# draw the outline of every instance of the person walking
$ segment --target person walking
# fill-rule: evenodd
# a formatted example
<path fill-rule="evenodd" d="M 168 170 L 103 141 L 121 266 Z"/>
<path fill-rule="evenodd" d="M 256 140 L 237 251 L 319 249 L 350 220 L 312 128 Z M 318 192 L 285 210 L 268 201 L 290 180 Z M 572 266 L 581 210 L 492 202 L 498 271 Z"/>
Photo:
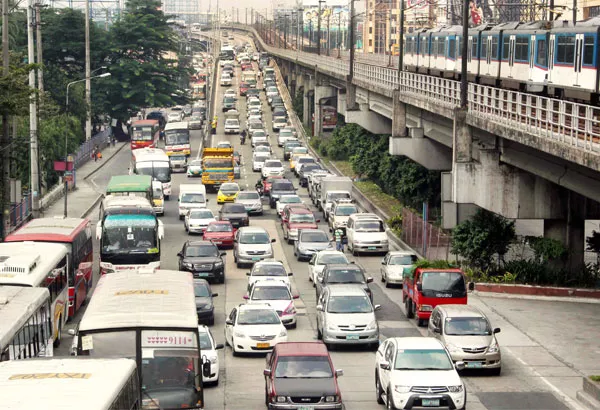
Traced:
<path fill-rule="evenodd" d="M 334 232 L 334 236 L 336 244 L 336 250 L 339 251 L 344 252 L 343 236 L 343 232 L 340 228 L 336 228 Z"/>
<path fill-rule="evenodd" d="M 92 153 L 91 155 L 95 162 L 97 161 L 97 154 L 98 152 L 96 144 L 93 148 Z"/>

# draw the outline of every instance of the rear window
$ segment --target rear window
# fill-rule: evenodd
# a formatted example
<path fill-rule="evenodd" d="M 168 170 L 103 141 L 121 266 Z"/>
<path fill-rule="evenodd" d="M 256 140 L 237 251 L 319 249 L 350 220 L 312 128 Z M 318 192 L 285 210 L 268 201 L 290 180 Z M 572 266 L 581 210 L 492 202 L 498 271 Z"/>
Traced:
<path fill-rule="evenodd" d="M 273 184 L 272 190 L 292 191 L 294 190 L 294 187 L 292 183 L 286 182 L 279 182 Z"/>
<path fill-rule="evenodd" d="M 246 209 L 245 209 L 244 205 L 238 204 L 225 204 L 223 207 L 222 212 L 225 213 L 246 213 Z"/>

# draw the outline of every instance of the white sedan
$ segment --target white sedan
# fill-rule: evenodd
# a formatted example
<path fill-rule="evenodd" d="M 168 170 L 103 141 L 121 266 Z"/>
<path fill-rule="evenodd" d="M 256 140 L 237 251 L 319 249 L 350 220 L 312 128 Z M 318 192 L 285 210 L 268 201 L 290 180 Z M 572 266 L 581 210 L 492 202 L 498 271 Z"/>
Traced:
<path fill-rule="evenodd" d="M 277 343 L 283 342 L 287 342 L 288 333 L 275 309 L 268 304 L 260 304 L 241 304 L 233 309 L 226 320 L 225 333 L 225 340 L 227 345 L 231 346 L 234 357 L 239 353 L 260 353 L 270 352 Z"/>
<path fill-rule="evenodd" d="M 250 304 L 262 304 L 268 301 L 268 304 L 274 308 L 281 319 L 283 324 L 288 328 L 296 328 L 297 323 L 296 316 L 296 308 L 294 302 L 299 296 L 292 296 L 291 290 L 284 281 L 270 280 L 261 280 L 254 283 L 248 295 L 243 296 Z"/>
<path fill-rule="evenodd" d="M 212 211 L 207 208 L 191 209 L 185 216 L 184 220 L 184 224 L 185 230 L 189 233 L 203 234 L 207 227 L 210 222 L 217 221 Z"/>
<path fill-rule="evenodd" d="M 230 88 L 231 89 L 227 89 L 224 94 L 224 97 L 228 97 L 235 98 L 237 97 L 237 92 L 235 90 Z"/>
<path fill-rule="evenodd" d="M 251 271 L 246 273 L 248 280 L 247 288 L 249 292 L 253 285 L 256 281 L 272 280 L 283 281 L 291 290 L 291 283 L 289 277 L 293 274 L 287 272 L 282 262 L 274 259 L 265 259 L 265 260 L 256 262 L 253 266 Z"/>
<path fill-rule="evenodd" d="M 282 195 L 276 203 L 276 210 L 278 217 L 281 217 L 284 208 L 287 204 L 304 203 L 304 201 L 297 195 Z"/>
<path fill-rule="evenodd" d="M 350 263 L 344 253 L 340 251 L 328 250 L 324 250 L 314 254 L 309 263 L 309 268 L 308 272 L 309 280 L 313 282 L 314 287 L 317 280 L 317 277 L 321 275 L 326 265 L 331 264 L 348 264 Z"/>
<path fill-rule="evenodd" d="M 168 122 L 177 122 L 181 121 L 182 117 L 181 116 L 181 112 L 177 111 L 173 111 L 169 113 L 167 119 Z"/>
<path fill-rule="evenodd" d="M 413 252 L 403 251 L 389 251 L 382 261 L 381 270 L 381 280 L 385 283 L 386 287 L 396 284 L 403 284 L 404 268 L 410 268 L 418 259 L 417 255 Z"/>
<path fill-rule="evenodd" d="M 206 325 L 199 325 L 198 328 L 200 347 L 203 356 L 206 357 L 206 361 L 210 362 L 210 375 L 203 375 L 203 382 L 217 385 L 219 381 L 219 372 L 220 368 L 218 355 L 216 351 L 224 348 L 224 344 L 216 344 L 212 335 L 209 329 Z"/>
<path fill-rule="evenodd" d="M 281 161 L 276 159 L 266 160 L 262 168 L 262 175 L 265 179 L 269 176 L 279 175 L 283 175 L 285 172 L 283 165 Z"/>

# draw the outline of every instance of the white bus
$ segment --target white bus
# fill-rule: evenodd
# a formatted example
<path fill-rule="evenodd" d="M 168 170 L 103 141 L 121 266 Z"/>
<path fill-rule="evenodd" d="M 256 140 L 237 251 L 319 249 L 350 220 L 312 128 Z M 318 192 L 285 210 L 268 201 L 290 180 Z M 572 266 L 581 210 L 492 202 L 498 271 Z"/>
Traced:
<path fill-rule="evenodd" d="M 24 242 L 14 242 L 10 243 L 0 243 L 0 285 L 8 286 L 48 288 L 50 294 L 52 327 L 52 335 L 55 348 L 61 343 L 61 333 L 68 317 L 68 276 L 73 268 L 72 263 L 72 258 L 68 244 L 56 243 Z"/>
<path fill-rule="evenodd" d="M 142 148 L 138 149 L 132 150 L 132 157 L 131 172 L 140 175 L 150 175 L 153 180 L 157 180 L 161 182 L 163 187 L 163 193 L 168 200 L 170 196 L 172 187 L 171 180 L 171 169 L 169 156 L 161 149 L 155 148 Z"/>
<path fill-rule="evenodd" d="M 90 302 L 78 327 L 77 333 L 73 339 L 72 354 L 94 358 L 108 358 L 115 357 L 136 358 L 140 388 L 144 402 L 151 409 L 153 404 L 165 409 L 204 409 L 203 397 L 201 356 L 198 331 L 198 323 L 192 277 L 191 273 L 147 268 L 123 271 L 101 277 Z"/>
<path fill-rule="evenodd" d="M 0 395 L 3 409 L 26 410 L 42 408 L 47 409 L 76 410 L 125 410 L 142 409 L 135 360 L 119 358 L 111 359 L 96 359 L 54 358 L 52 359 L 38 359 L 23 361 L 15 361 L 0 363 Z"/>
<path fill-rule="evenodd" d="M 181 155 L 190 156 L 191 154 L 190 135 L 189 126 L 187 121 L 181 121 L 179 122 L 167 123 L 164 130 L 165 148 L 166 153 L 168 156 Z"/>
<path fill-rule="evenodd" d="M 53 353 L 52 323 L 50 314 L 51 308 L 49 290 L 44 288 L 32 288 L 16 286 L 0 286 L 0 362 L 10 360 L 27 359 L 37 357 L 51 357 Z"/>

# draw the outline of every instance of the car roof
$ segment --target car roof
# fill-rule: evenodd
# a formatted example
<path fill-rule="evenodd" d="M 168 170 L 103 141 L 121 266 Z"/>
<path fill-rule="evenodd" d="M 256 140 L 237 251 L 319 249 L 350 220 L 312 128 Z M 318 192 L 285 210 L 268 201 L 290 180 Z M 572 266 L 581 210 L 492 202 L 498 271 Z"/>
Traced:
<path fill-rule="evenodd" d="M 276 344 L 275 349 L 278 356 L 324 356 L 329 357 L 329 353 L 324 343 L 319 341 L 320 342 L 281 342 Z"/>
<path fill-rule="evenodd" d="M 350 216 L 356 219 L 374 219 L 381 220 L 381 218 L 375 214 L 371 213 L 357 213 Z"/>
<path fill-rule="evenodd" d="M 210 286 L 209 282 L 205 279 L 193 279 L 194 286 L 195 285 L 204 285 L 208 287 L 210 287 Z"/>
<path fill-rule="evenodd" d="M 326 268 L 329 270 L 333 270 L 344 269 L 352 268 L 352 270 L 359 270 L 364 271 L 364 270 L 360 265 L 354 264 L 348 263 L 350 264 L 328 264 Z"/>
<path fill-rule="evenodd" d="M 186 243 L 187 246 L 205 246 L 209 245 L 211 246 L 215 246 L 213 242 L 208 240 L 190 240 L 186 241 Z"/>
<path fill-rule="evenodd" d="M 318 232 L 322 233 L 327 234 L 323 229 L 303 229 L 299 232 L 302 233 L 311 233 Z"/>
<path fill-rule="evenodd" d="M 415 252 L 411 251 L 390 251 L 387 253 L 391 256 L 417 256 L 417 254 Z"/>
<path fill-rule="evenodd" d="M 487 318 L 478 308 L 474 306 L 464 305 L 439 305 L 439 310 L 443 311 L 447 317 L 480 317 Z"/>
<path fill-rule="evenodd" d="M 395 337 L 390 339 L 395 341 L 399 349 L 404 349 L 408 350 L 415 349 L 437 349 L 444 349 L 443 345 L 440 341 L 435 338 L 431 337 Z"/>
<path fill-rule="evenodd" d="M 329 284 L 327 287 L 330 296 L 367 296 L 366 291 L 361 287 L 354 284 Z"/>
<path fill-rule="evenodd" d="M 253 303 L 251 304 L 241 304 L 238 306 L 238 310 L 265 310 L 263 309 L 275 310 L 272 306 L 267 303 Z"/>
<path fill-rule="evenodd" d="M 309 209 L 302 207 L 294 207 L 293 206 L 289 207 L 290 211 L 288 212 L 295 214 L 314 214 Z M 291 205 L 307 205 L 305 204 L 288 204 Z"/>
<path fill-rule="evenodd" d="M 275 279 L 266 280 L 262 279 L 264 280 L 257 280 L 253 285 L 254 287 L 258 286 L 271 287 L 284 287 L 289 290 L 288 284 L 283 280 L 279 280 Z"/>
<path fill-rule="evenodd" d="M 267 258 L 269 259 L 264 259 L 261 261 L 257 261 L 254 265 L 254 266 L 261 265 L 275 264 L 279 265 L 283 265 L 283 263 L 281 260 L 277 260 L 272 258 Z"/>
<path fill-rule="evenodd" d="M 264 232 L 268 234 L 265 228 L 253 226 L 244 226 L 246 227 L 242 227 L 237 231 L 245 233 L 248 232 Z"/>

